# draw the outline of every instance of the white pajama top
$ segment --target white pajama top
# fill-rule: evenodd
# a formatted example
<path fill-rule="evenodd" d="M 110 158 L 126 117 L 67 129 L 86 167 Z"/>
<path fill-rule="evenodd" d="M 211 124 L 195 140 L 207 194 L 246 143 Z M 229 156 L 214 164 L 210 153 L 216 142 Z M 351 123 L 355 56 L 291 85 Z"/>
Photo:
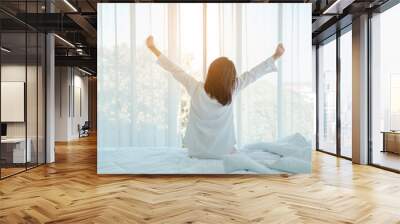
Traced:
<path fill-rule="evenodd" d="M 232 152 L 236 143 L 236 138 L 235 134 L 233 110 L 233 96 L 232 103 L 224 106 L 215 99 L 211 98 L 205 91 L 203 82 L 198 81 L 168 59 L 168 58 L 161 54 L 158 58 L 158 63 L 162 68 L 171 73 L 174 78 L 183 85 L 191 98 L 191 103 L 188 121 L 188 126 L 183 140 L 184 144 L 188 149 L 189 156 L 204 159 L 220 159 L 224 156 Z M 234 91 L 234 95 L 264 75 L 273 72 L 277 71 L 274 59 L 270 57 L 253 68 L 249 71 L 244 73 L 238 77 Z"/>

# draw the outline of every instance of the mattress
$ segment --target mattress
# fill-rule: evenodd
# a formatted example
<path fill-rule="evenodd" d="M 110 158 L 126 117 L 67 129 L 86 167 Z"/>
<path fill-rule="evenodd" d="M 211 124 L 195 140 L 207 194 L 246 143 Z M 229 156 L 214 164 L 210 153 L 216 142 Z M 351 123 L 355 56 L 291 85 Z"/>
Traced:
<path fill-rule="evenodd" d="M 101 153 L 98 154 L 98 173 L 101 174 L 226 174 L 223 160 L 211 159 L 198 159 L 189 157 L 186 149 L 182 148 L 168 147 L 121 147 L 119 148 L 111 148 L 101 149 Z M 270 152 L 259 150 L 249 150 L 243 149 L 239 151 L 266 167 L 264 174 L 275 174 L 284 173 L 281 171 L 272 169 L 267 167 L 268 164 L 272 163 L 282 157 Z M 236 170 L 229 174 L 245 174 L 258 173 L 247 169 L 240 170 Z"/>

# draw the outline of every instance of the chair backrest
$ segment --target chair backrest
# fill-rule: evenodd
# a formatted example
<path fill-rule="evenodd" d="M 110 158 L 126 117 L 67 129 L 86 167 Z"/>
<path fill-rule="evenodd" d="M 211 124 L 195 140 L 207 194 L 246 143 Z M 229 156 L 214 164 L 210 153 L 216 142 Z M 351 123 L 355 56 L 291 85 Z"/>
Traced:
<path fill-rule="evenodd" d="M 84 126 L 83 124 L 82 128 L 89 128 L 90 126 L 90 125 L 89 121 L 85 121 Z"/>

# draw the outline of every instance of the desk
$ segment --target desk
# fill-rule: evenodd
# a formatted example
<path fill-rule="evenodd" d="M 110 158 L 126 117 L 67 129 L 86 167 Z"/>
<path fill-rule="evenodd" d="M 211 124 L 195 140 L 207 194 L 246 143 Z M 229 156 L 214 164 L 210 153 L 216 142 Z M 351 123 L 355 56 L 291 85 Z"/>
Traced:
<path fill-rule="evenodd" d="M 31 162 L 31 140 L 29 137 L 26 142 L 28 143 L 26 149 L 27 147 L 26 153 L 25 150 L 25 138 L 7 138 L 5 139 L 1 139 L 2 150 L 1 154 L 3 158 L 5 158 L 6 161 L 10 163 L 20 163 Z"/>
<path fill-rule="evenodd" d="M 396 131 L 397 132 L 387 131 L 386 132 L 382 132 L 383 134 L 383 148 L 382 152 L 390 152 L 398 154 L 400 154 L 400 132 Z"/>

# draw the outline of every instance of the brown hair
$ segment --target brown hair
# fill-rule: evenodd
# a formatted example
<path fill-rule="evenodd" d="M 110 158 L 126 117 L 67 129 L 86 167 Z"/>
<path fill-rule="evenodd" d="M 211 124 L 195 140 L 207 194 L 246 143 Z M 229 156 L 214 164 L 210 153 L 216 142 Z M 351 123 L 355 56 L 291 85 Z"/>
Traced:
<path fill-rule="evenodd" d="M 219 103 L 223 105 L 227 105 L 231 103 L 232 99 L 233 92 L 236 81 L 236 69 L 234 63 L 226 57 L 220 57 L 213 61 L 210 66 L 208 72 L 204 87 L 208 95 L 212 98 L 216 99 Z"/>

